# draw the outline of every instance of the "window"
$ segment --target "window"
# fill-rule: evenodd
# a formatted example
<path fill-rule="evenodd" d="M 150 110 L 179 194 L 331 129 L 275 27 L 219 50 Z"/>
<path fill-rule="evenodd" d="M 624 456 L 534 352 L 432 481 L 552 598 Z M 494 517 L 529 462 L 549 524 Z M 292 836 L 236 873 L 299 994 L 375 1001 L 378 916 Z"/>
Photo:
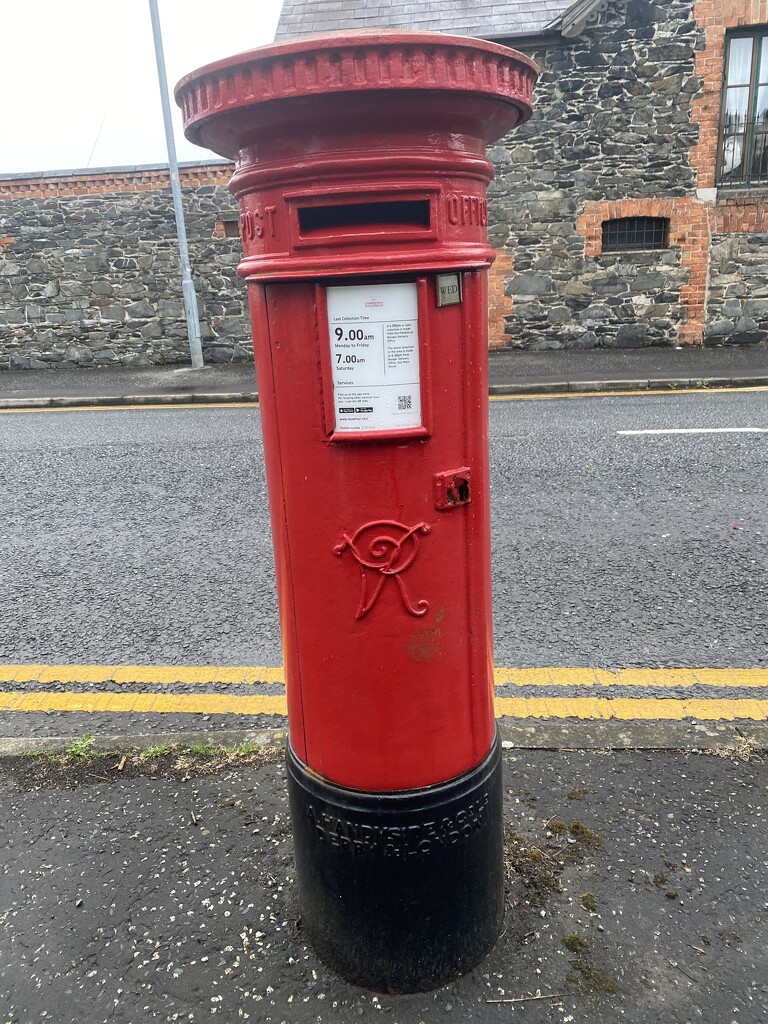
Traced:
<path fill-rule="evenodd" d="M 232 218 L 224 217 L 216 223 L 215 235 L 219 238 L 225 237 L 228 238 L 236 238 L 240 236 L 240 227 L 238 218 Z"/>
<path fill-rule="evenodd" d="M 717 176 L 717 184 L 746 186 L 760 184 L 768 185 L 768 28 L 759 31 L 733 33 L 727 37 Z"/>
<path fill-rule="evenodd" d="M 669 218 L 643 217 L 629 217 L 603 221 L 602 228 L 602 252 L 616 252 L 636 250 L 652 250 L 668 248 L 669 226 Z"/>

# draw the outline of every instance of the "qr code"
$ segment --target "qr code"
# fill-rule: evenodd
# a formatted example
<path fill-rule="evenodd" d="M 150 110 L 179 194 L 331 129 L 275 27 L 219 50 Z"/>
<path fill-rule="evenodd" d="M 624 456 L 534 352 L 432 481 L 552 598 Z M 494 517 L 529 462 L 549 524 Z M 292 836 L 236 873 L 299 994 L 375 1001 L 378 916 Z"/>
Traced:
<path fill-rule="evenodd" d="M 398 411 L 404 411 L 412 409 L 412 395 L 399 395 L 398 398 Z"/>

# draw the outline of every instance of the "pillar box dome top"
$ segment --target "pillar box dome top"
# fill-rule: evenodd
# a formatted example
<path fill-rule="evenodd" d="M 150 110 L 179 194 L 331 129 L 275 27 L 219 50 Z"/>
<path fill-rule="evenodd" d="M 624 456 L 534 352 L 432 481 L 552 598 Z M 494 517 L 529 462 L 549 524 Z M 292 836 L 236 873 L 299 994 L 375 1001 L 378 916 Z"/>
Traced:
<path fill-rule="evenodd" d="M 396 32 L 306 38 L 268 46 L 212 63 L 184 77 L 175 88 L 175 97 L 183 112 L 186 138 L 232 160 L 242 160 L 242 151 L 265 141 L 264 132 L 286 138 L 297 134 L 304 152 L 314 136 L 344 126 L 350 131 L 373 128 L 468 133 L 488 144 L 529 118 L 537 68 L 533 61 L 516 51 L 485 41 L 439 34 Z"/>
<path fill-rule="evenodd" d="M 211 64 L 185 77 L 176 88 L 176 98 L 183 111 L 186 137 L 237 162 L 229 190 L 240 200 L 244 257 L 238 271 L 246 280 L 285 279 L 379 271 L 488 266 L 494 257 L 486 238 L 487 208 L 485 189 L 494 174 L 485 147 L 530 117 L 536 65 L 526 57 L 505 47 L 473 39 L 424 33 L 389 32 L 308 38 L 269 46 Z"/>

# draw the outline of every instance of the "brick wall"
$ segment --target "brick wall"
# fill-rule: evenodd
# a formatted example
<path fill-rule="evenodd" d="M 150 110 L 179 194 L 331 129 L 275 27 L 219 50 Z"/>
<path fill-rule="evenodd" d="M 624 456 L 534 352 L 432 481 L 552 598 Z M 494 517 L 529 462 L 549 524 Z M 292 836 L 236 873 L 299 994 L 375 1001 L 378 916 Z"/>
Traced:
<path fill-rule="evenodd" d="M 680 251 L 680 264 L 687 272 L 686 281 L 679 286 L 679 302 L 684 314 L 678 324 L 678 340 L 680 344 L 701 343 L 705 324 L 710 230 L 710 212 L 706 205 L 687 196 L 664 199 L 628 199 L 611 202 L 586 202 L 584 211 L 577 220 L 577 233 L 585 239 L 585 257 L 602 256 L 602 225 L 604 220 L 629 217 L 644 217 L 665 218 L 669 219 L 669 246 Z"/>
<path fill-rule="evenodd" d="M 496 257 L 489 273 L 489 347 L 493 349 L 505 347 L 508 341 L 504 332 L 505 317 L 512 311 L 512 299 L 507 293 L 508 280 L 514 269 L 514 254 L 505 248 L 496 250 Z"/>
<path fill-rule="evenodd" d="M 768 337 L 768 190 L 764 187 L 739 190 L 718 189 L 716 201 L 709 209 L 710 236 L 706 319 L 702 338 L 706 344 L 765 344 Z M 768 0 L 696 0 L 693 6 L 694 16 L 703 34 L 703 47 L 696 55 L 696 68 L 701 80 L 701 91 L 692 104 L 692 118 L 700 127 L 699 143 L 691 149 L 691 164 L 696 172 L 698 189 L 705 190 L 715 189 L 723 75 L 727 30 L 767 25 L 768 21 Z"/>

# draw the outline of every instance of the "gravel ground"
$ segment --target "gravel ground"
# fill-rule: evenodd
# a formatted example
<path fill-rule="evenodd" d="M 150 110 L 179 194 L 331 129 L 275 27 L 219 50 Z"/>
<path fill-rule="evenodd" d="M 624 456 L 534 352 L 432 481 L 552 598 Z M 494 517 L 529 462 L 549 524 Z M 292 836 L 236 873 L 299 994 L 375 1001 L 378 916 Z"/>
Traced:
<path fill-rule="evenodd" d="M 351 987 L 327 971 L 304 942 L 294 888 L 292 847 L 281 753 L 276 750 L 236 758 L 170 754 L 143 759 L 106 757 L 51 760 L 27 757 L 0 761 L 1 839 L 5 852 L 0 893 L 0 1024 L 240 1020 L 294 1024 L 388 1019 L 398 1024 L 529 1022 L 662 1024 L 762 1024 L 768 1017 L 765 872 L 768 865 L 765 797 L 768 767 L 747 748 L 725 757 L 687 753 L 507 751 L 505 757 L 508 892 L 505 934 L 478 970 L 436 993 L 397 997 Z"/>

